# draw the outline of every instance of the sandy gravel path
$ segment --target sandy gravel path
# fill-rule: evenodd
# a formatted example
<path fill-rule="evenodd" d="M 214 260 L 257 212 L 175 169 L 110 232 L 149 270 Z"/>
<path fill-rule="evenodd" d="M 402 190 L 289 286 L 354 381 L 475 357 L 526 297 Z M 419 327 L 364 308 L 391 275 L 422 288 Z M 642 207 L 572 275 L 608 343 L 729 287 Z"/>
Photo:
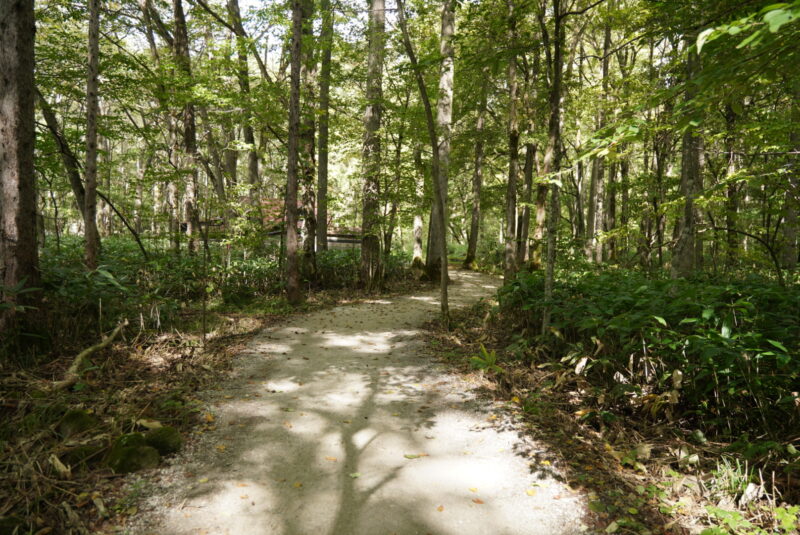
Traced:
<path fill-rule="evenodd" d="M 473 535 L 581 534 L 584 498 L 548 476 L 532 472 L 528 458 L 518 453 L 521 438 L 515 432 L 497 430 L 490 403 L 476 399 L 471 386 L 422 355 L 419 326 L 438 312 L 437 293 L 433 290 L 423 294 L 376 300 L 296 317 L 255 337 L 236 361 L 234 377 L 207 395 L 215 427 L 193 442 L 171 465 L 143 478 L 151 494 L 128 531 L 137 534 L 323 535 L 390 534 Z M 494 277 L 468 272 L 455 272 L 450 294 L 454 306 L 470 304 L 495 292 L 498 282 Z"/>

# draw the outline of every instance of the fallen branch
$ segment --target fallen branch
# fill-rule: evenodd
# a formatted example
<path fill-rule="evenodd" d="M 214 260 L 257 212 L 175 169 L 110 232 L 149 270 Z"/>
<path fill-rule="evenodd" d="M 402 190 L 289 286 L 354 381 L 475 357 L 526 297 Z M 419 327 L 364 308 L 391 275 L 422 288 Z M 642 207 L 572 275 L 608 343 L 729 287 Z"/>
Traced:
<path fill-rule="evenodd" d="M 105 348 L 112 342 L 123 328 L 129 324 L 126 318 L 106 337 L 101 342 L 82 351 L 74 360 L 66 372 L 63 380 L 54 382 L 51 388 L 53 390 L 64 390 L 70 387 L 76 383 L 80 376 L 79 370 L 85 359 L 96 352 Z"/>

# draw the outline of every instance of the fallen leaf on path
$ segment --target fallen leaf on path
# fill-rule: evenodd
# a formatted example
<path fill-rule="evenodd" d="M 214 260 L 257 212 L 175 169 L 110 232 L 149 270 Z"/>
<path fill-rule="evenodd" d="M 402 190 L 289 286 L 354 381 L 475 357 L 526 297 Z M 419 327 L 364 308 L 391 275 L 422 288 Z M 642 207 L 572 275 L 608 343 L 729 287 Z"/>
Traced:
<path fill-rule="evenodd" d="M 406 454 L 403 456 L 407 459 L 415 459 L 429 456 L 429 455 L 425 453 L 422 453 L 418 454 Z"/>
<path fill-rule="evenodd" d="M 361 473 L 357 472 L 352 472 L 354 473 L 350 473 L 349 476 L 354 479 L 361 477 Z"/>
<path fill-rule="evenodd" d="M 293 484 L 294 488 L 301 488 L 303 485 L 303 483 L 301 482 L 296 482 Z"/>
<path fill-rule="evenodd" d="M 250 485 L 246 483 L 238 483 L 237 486 L 240 487 L 247 487 Z"/>
<path fill-rule="evenodd" d="M 198 479 L 199 484 L 200 483 L 207 483 L 209 480 L 209 478 L 205 477 Z"/>
<path fill-rule="evenodd" d="M 337 462 L 338 459 L 335 457 L 330 456 L 326 456 L 325 459 L 325 460 L 333 462 Z"/>
<path fill-rule="evenodd" d="M 441 505 L 437 507 L 437 511 L 442 512 L 444 510 L 444 506 L 442 505 Z"/>
<path fill-rule="evenodd" d="M 484 504 L 485 502 L 478 498 L 474 498 L 472 501 L 473 503 L 478 504 Z"/>
<path fill-rule="evenodd" d="M 353 422 L 350 420 L 342 420 L 342 423 L 347 424 L 349 424 Z"/>
<path fill-rule="evenodd" d="M 475 493 L 479 490 L 478 489 L 473 487 L 474 488 L 469 488 L 470 491 L 474 493 Z"/>
<path fill-rule="evenodd" d="M 290 429 L 294 426 L 288 421 L 284 421 L 283 424 L 286 428 Z"/>
<path fill-rule="evenodd" d="M 248 499 L 249 497 L 249 496 L 245 494 L 246 495 L 240 495 L 240 499 Z"/>
<path fill-rule="evenodd" d="M 536 489 L 528 489 L 526 492 L 526 493 L 528 496 L 532 496 L 536 495 L 537 492 Z"/>
<path fill-rule="evenodd" d="M 215 418 L 213 414 L 209 413 L 205 413 L 204 417 L 206 422 L 210 423 L 215 421 Z"/>

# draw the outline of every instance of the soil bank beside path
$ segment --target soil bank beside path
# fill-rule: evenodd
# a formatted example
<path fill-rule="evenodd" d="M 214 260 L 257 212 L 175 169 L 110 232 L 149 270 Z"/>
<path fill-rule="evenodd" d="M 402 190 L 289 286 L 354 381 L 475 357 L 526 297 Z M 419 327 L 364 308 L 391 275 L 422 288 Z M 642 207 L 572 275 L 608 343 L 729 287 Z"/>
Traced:
<path fill-rule="evenodd" d="M 234 376 L 203 396 L 209 402 L 214 424 L 167 467 L 144 476 L 139 484 L 150 495 L 128 527 L 128 533 L 170 535 L 198 534 L 261 535 L 533 535 L 581 534 L 586 498 L 549 476 L 532 473 L 528 458 L 518 453 L 522 440 L 515 431 L 499 431 L 490 419 L 491 404 L 476 398 L 474 387 L 422 354 L 421 324 L 439 314 L 438 290 L 378 300 L 297 316 L 256 336 L 234 363 Z M 496 277 L 456 270 L 450 290 L 451 307 L 467 305 L 492 296 L 500 283 Z"/>

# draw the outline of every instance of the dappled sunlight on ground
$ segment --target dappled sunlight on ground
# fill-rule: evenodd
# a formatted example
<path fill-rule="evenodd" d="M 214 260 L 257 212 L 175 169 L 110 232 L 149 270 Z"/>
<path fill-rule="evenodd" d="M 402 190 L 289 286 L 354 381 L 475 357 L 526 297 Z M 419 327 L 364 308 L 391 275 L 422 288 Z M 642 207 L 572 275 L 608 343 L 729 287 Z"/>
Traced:
<path fill-rule="evenodd" d="M 444 372 L 421 355 L 417 327 L 439 308 L 433 291 L 428 295 L 379 300 L 293 318 L 290 324 L 259 334 L 237 361 L 235 378 L 208 395 L 215 423 L 171 467 L 160 471 L 158 483 L 162 488 L 149 502 L 152 509 L 136 524 L 136 533 L 183 534 L 401 534 L 553 534 L 578 532 L 583 509 L 577 503 L 583 499 L 549 478 L 546 486 L 531 473 L 528 464 L 513 451 L 518 440 L 516 433 L 497 430 L 487 423 L 487 404 L 477 401 L 472 390 L 459 379 Z M 489 294 L 496 280 L 473 273 L 458 273 L 451 290 L 455 303 L 470 303 Z"/>

